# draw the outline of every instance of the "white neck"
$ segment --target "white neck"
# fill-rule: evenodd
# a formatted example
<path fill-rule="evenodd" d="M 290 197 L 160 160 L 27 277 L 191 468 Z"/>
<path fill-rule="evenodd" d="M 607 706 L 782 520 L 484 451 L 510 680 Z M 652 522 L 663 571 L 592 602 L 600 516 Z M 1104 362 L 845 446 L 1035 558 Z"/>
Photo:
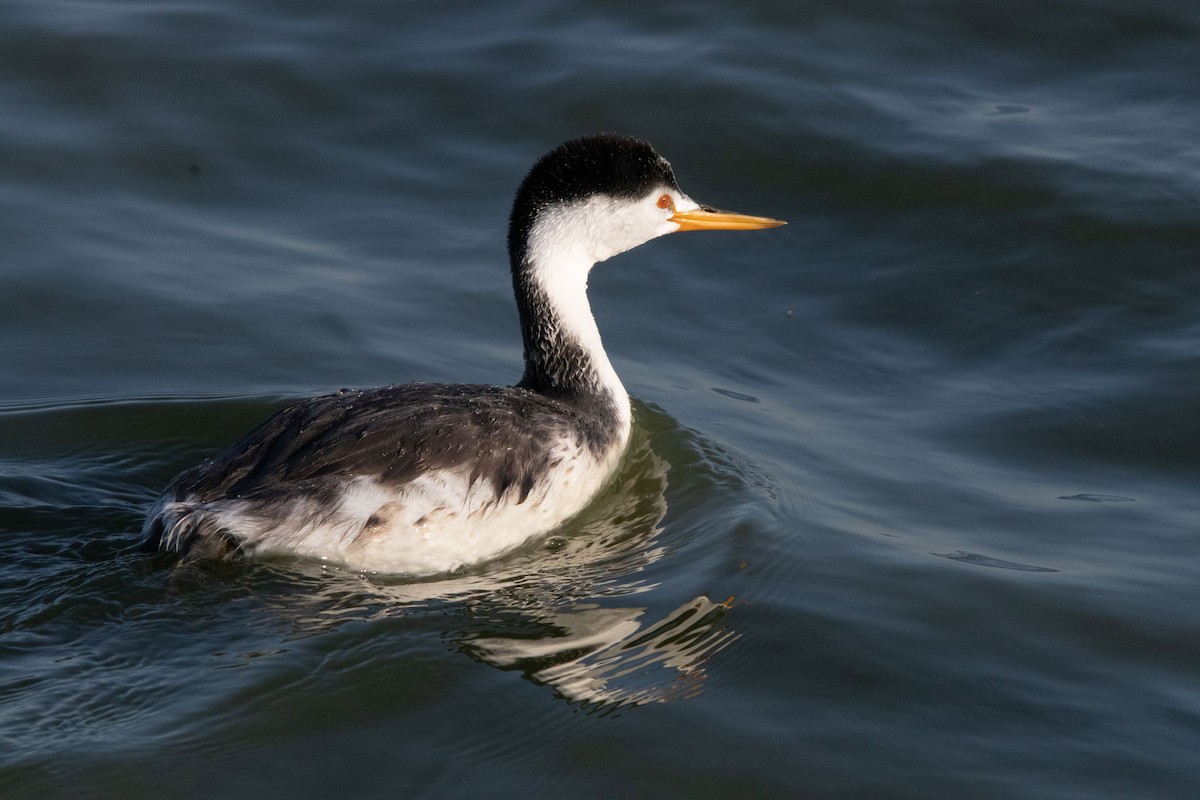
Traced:
<path fill-rule="evenodd" d="M 528 273 L 534 285 L 543 293 L 553 319 L 554 340 L 544 343 L 550 347 L 574 344 L 589 362 L 598 390 L 608 392 L 616 407 L 622 428 L 628 428 L 630 413 L 628 396 L 605 351 L 587 296 L 588 273 L 595 264 L 626 248 L 615 249 L 606 240 L 596 241 L 592 220 L 600 221 L 607 216 L 609 232 L 607 239 L 611 239 L 611 212 L 596 208 L 592 201 L 581 204 L 549 209 L 540 215 L 529 236 L 526 255 Z"/>

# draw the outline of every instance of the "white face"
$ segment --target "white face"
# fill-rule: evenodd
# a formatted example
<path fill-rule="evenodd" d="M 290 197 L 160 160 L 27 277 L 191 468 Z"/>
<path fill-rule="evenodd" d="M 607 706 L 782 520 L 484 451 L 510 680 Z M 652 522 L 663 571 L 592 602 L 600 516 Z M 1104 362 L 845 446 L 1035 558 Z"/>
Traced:
<path fill-rule="evenodd" d="M 572 254 L 594 264 L 626 251 L 657 237 L 677 231 L 680 225 L 670 220 L 674 212 L 696 210 L 699 205 L 677 190 L 661 187 L 639 199 L 618 199 L 606 196 L 594 196 L 581 202 L 547 209 L 538 218 L 531 239 L 537 240 L 549 250 Z"/>

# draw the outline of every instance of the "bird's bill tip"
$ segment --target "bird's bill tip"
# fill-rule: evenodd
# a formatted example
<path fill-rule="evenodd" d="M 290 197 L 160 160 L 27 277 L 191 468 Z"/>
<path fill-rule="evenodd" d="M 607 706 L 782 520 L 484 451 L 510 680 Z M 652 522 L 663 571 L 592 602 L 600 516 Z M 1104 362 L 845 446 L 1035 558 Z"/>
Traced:
<path fill-rule="evenodd" d="M 746 215 L 722 211 L 705 206 L 695 209 L 686 211 L 676 211 L 669 219 L 679 225 L 678 231 L 705 230 L 753 230 L 777 227 L 787 222 L 770 218 Z"/>

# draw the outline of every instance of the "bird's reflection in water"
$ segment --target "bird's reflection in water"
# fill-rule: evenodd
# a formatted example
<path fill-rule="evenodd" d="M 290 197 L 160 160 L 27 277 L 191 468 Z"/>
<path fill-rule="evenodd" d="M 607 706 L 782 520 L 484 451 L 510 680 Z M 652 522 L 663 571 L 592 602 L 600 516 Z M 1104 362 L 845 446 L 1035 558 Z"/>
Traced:
<path fill-rule="evenodd" d="M 533 682 L 553 688 L 558 696 L 590 710 L 601 711 L 689 697 L 700 691 L 709 658 L 738 638 L 724 623 L 732 604 L 694 596 L 663 614 L 663 600 L 651 593 L 657 586 L 645 571 L 667 551 L 660 539 L 665 514 L 668 464 L 652 448 L 644 426 L 636 424 L 630 450 L 616 480 L 579 519 L 559 533 L 492 563 L 439 579 L 412 581 L 332 571 L 315 567 L 303 611 L 294 620 L 293 636 L 314 635 L 352 620 L 404 617 L 410 619 L 434 611 L 440 624 L 450 621 L 445 635 L 467 656 L 501 669 L 519 670 Z M 661 415 L 640 405 L 635 411 L 640 418 Z M 281 599 L 296 615 L 297 594 Z M 645 594 L 646 604 L 630 604 L 629 598 Z"/>
<path fill-rule="evenodd" d="M 591 708 L 608 710 L 634 705 L 685 698 L 700 692 L 705 662 L 737 637 L 736 633 L 724 629 L 721 624 L 730 605 L 698 597 L 649 625 L 642 619 L 644 608 L 575 607 L 564 611 L 547 610 L 539 619 L 547 634 L 541 637 L 481 636 L 464 640 L 464 651 L 482 661 L 505 669 L 519 669 L 534 682 L 553 687 L 561 697 Z"/>

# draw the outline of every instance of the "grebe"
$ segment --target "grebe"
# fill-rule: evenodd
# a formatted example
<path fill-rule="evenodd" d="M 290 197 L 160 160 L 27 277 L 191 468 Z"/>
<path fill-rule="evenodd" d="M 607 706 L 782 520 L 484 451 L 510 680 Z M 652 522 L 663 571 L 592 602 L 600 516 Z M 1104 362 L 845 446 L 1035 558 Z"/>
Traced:
<path fill-rule="evenodd" d="M 779 226 L 781 221 L 718 211 L 696 203 L 680 191 L 670 165 L 643 139 L 603 133 L 566 142 L 537 161 L 516 193 L 509 224 L 508 251 L 524 346 L 525 374 L 515 386 L 415 384 L 338 392 L 300 402 L 275 414 L 223 453 L 177 476 L 147 515 L 143 533 L 147 549 L 179 552 L 188 560 L 270 554 L 290 554 L 330 560 L 356 570 L 421 575 L 443 573 L 496 556 L 560 525 L 585 507 L 616 469 L 630 436 L 631 402 L 604 350 L 586 294 L 588 272 L 595 264 L 654 238 L 678 231 L 716 229 L 749 230 Z"/>

